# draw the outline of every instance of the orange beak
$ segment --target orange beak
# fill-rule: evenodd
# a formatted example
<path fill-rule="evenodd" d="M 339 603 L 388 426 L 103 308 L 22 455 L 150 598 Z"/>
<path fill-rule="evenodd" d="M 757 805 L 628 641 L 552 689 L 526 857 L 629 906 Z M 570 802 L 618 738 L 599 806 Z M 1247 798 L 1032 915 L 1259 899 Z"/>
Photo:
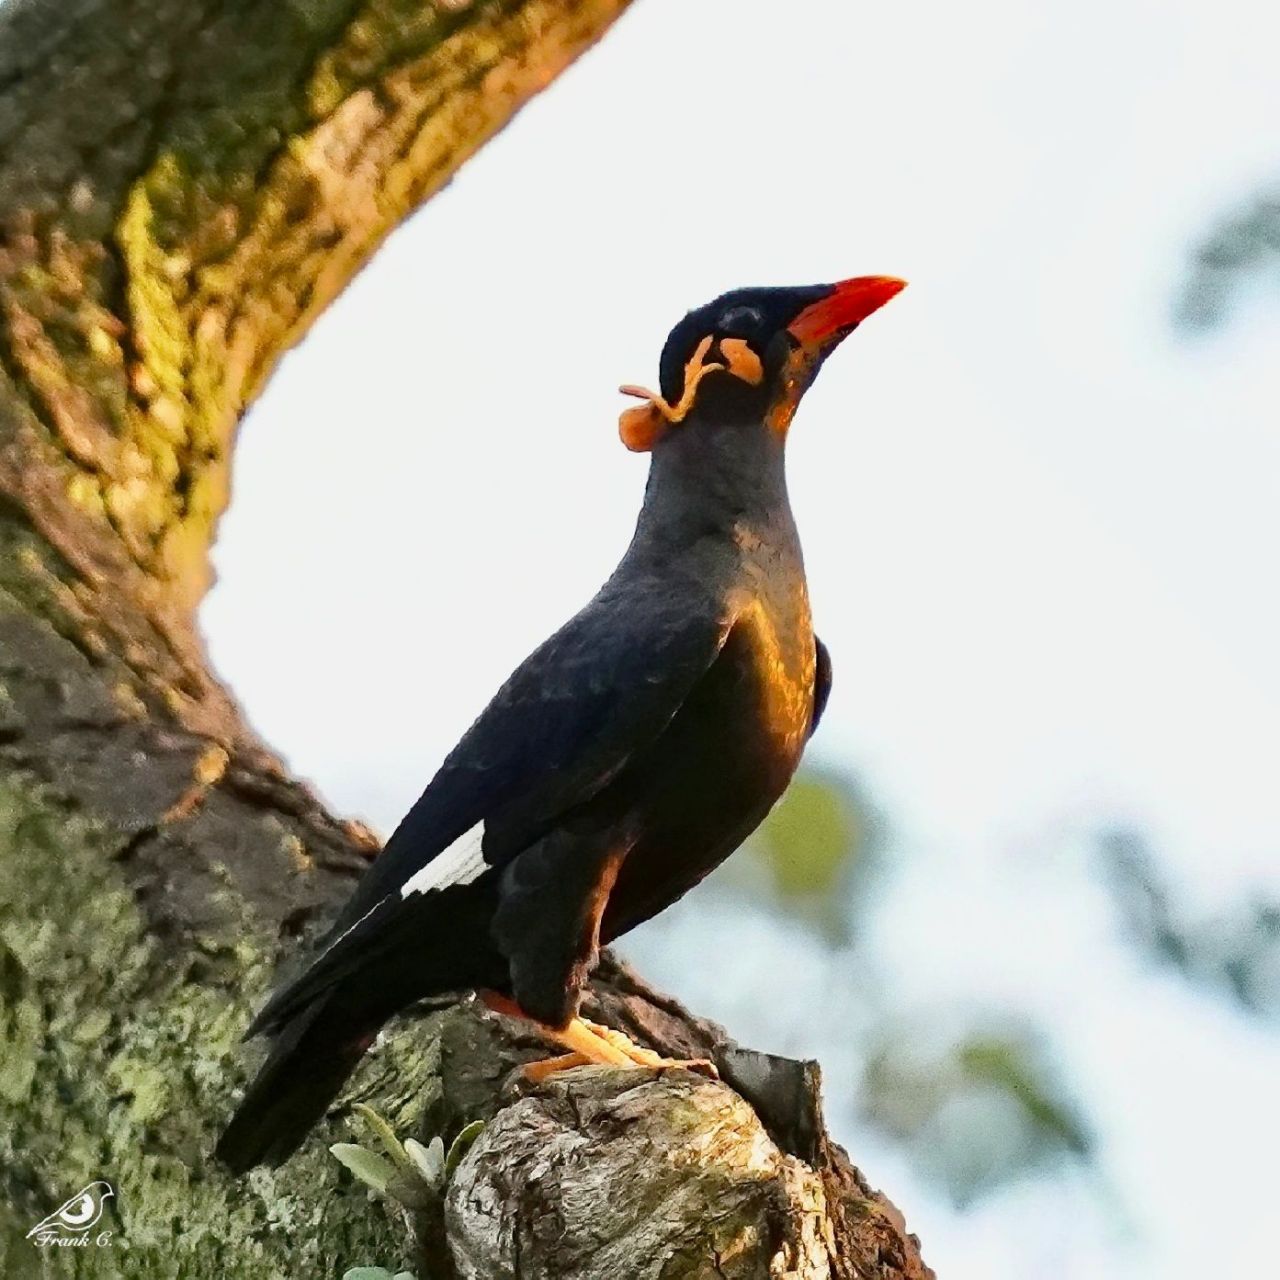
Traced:
<path fill-rule="evenodd" d="M 841 337 L 905 288 L 907 281 L 891 276 L 867 276 L 848 279 L 835 284 L 828 295 L 803 309 L 788 326 L 789 333 L 803 347 L 819 346 L 836 337 Z"/>

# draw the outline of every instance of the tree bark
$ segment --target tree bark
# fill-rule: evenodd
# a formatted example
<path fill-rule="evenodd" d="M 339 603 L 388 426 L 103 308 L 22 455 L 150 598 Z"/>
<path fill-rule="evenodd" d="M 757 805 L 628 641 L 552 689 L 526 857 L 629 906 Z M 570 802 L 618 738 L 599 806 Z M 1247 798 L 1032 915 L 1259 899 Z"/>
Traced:
<path fill-rule="evenodd" d="M 0 1274 L 205 1277 L 332 1276 L 355 1264 L 411 1265 L 430 1276 L 925 1276 L 898 1214 L 870 1190 L 822 1130 L 814 1071 L 742 1051 L 609 961 L 593 993 L 596 1011 L 663 1048 L 716 1057 L 727 1084 L 671 1074 L 582 1072 L 518 1097 L 506 1080 L 531 1043 L 471 1004 L 418 1012 L 373 1051 L 348 1096 L 372 1100 L 402 1134 L 452 1132 L 478 1116 L 491 1122 L 454 1176 L 445 1202 L 407 1233 L 401 1216 L 372 1205 L 325 1150 L 346 1126 L 332 1120 L 288 1167 L 232 1181 L 207 1156 L 253 1059 L 237 1039 L 281 958 L 342 899 L 377 847 L 363 827 L 333 818 L 248 729 L 234 701 L 209 670 L 194 625 L 239 418 L 278 360 L 394 226 L 616 19 L 628 0 L 9 0 L 0 13 Z M 116 1188 L 111 1245 L 39 1251 L 27 1229 L 81 1186 L 102 1177 Z"/>

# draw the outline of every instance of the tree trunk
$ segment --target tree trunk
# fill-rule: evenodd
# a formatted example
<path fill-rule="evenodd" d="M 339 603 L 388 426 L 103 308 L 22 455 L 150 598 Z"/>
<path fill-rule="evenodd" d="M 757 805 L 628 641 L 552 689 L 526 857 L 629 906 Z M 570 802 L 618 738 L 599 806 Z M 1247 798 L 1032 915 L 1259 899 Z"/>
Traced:
<path fill-rule="evenodd" d="M 372 1053 L 349 1096 L 371 1099 L 401 1133 L 451 1133 L 476 1116 L 490 1121 L 437 1206 L 410 1223 L 370 1201 L 325 1150 L 347 1127 L 331 1121 L 286 1168 L 232 1181 L 207 1156 L 254 1058 L 237 1040 L 280 959 L 342 899 L 377 846 L 360 826 L 333 818 L 254 736 L 207 666 L 194 626 L 239 417 L 279 359 L 395 225 L 612 23 L 624 0 L 11 0 L 0 11 L 0 1207 L 0 1274 L 209 1277 L 334 1276 L 355 1264 L 410 1265 L 425 1276 L 925 1276 L 912 1238 L 822 1132 L 813 1070 L 743 1052 L 608 961 L 593 995 L 597 1011 L 665 1048 L 714 1055 L 733 1087 L 680 1074 L 581 1072 L 520 1097 L 503 1080 L 532 1049 L 511 1027 L 466 1003 L 409 1018 Z M 115 1187 L 110 1244 L 41 1249 L 24 1237 L 31 1226 L 85 1184 L 102 1177 Z"/>

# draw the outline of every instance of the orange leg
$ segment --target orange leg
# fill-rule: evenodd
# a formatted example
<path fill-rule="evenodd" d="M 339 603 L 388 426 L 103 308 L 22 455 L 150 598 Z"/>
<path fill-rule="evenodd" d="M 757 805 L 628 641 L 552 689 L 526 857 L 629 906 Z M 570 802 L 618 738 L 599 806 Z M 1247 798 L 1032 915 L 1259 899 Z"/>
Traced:
<path fill-rule="evenodd" d="M 581 1054 L 573 1052 L 527 1063 L 522 1069 L 522 1076 L 531 1083 L 538 1083 L 561 1071 L 588 1064 L 589 1060 Z"/>
<path fill-rule="evenodd" d="M 540 1081 L 559 1071 L 590 1063 L 626 1067 L 665 1068 L 688 1068 L 714 1077 L 718 1075 L 714 1064 L 707 1060 L 671 1060 L 636 1044 L 621 1031 L 577 1018 L 572 1019 L 563 1029 L 554 1028 L 529 1017 L 514 1000 L 490 991 L 479 992 L 482 1002 L 492 1011 L 533 1024 L 548 1038 L 565 1047 L 568 1053 L 526 1066 L 523 1073 L 532 1081 Z"/>
<path fill-rule="evenodd" d="M 674 1059 L 666 1058 L 654 1051 L 636 1044 L 621 1031 L 586 1020 L 582 1020 L 585 1027 L 620 1050 L 637 1066 L 663 1069 L 682 1068 L 695 1071 L 718 1079 L 718 1070 L 709 1059 Z"/>

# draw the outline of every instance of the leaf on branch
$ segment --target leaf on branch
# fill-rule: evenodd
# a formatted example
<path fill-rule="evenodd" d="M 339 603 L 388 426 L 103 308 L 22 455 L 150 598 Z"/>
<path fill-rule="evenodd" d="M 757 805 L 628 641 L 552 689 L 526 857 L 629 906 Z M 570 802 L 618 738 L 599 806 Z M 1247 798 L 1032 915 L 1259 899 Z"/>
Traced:
<path fill-rule="evenodd" d="M 330 1149 L 335 1158 L 377 1193 L 388 1196 L 410 1209 L 423 1210 L 438 1200 L 461 1159 L 484 1127 L 484 1121 L 474 1121 L 462 1129 L 446 1152 L 442 1138 L 436 1135 L 427 1146 L 411 1138 L 401 1143 L 388 1122 L 368 1105 L 355 1104 L 352 1109 L 373 1132 L 387 1153 L 386 1158 L 358 1144 L 336 1143 Z"/>
<path fill-rule="evenodd" d="M 400 1171 L 411 1175 L 415 1173 L 415 1167 L 405 1148 L 396 1136 L 389 1123 L 372 1108 L 362 1103 L 357 1103 L 352 1106 L 353 1112 L 366 1122 L 381 1143 L 391 1161 Z"/>
<path fill-rule="evenodd" d="M 337 1143 L 330 1147 L 331 1154 L 358 1179 L 380 1194 L 386 1194 L 389 1187 L 396 1177 L 396 1168 L 389 1160 L 357 1144 Z"/>
<path fill-rule="evenodd" d="M 420 1176 L 430 1185 L 435 1188 L 441 1188 L 445 1181 L 445 1153 L 442 1139 L 437 1135 L 426 1148 L 413 1138 L 406 1139 L 404 1145 L 407 1155 Z"/>
<path fill-rule="evenodd" d="M 461 1160 L 484 1128 L 485 1122 L 478 1120 L 466 1125 L 458 1134 L 451 1145 L 444 1164 L 443 1182 L 447 1184 Z"/>

